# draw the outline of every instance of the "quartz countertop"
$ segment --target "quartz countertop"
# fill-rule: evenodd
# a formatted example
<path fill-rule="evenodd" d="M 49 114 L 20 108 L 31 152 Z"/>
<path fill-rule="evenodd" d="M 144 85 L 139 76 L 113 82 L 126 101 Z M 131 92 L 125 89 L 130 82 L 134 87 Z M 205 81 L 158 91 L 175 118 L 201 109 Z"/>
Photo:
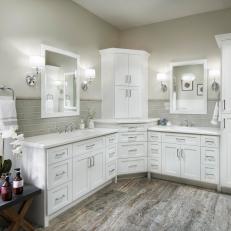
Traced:
<path fill-rule="evenodd" d="M 221 134 L 221 130 L 219 128 L 205 127 L 193 127 L 175 126 L 154 126 L 149 128 L 148 127 L 148 131 L 166 132 L 175 133 L 195 134 L 202 135 L 211 135 L 218 136 Z"/>
<path fill-rule="evenodd" d="M 144 118 L 142 119 L 95 119 L 94 122 L 97 123 L 116 124 L 130 124 L 147 123 L 156 122 L 160 119 L 158 118 Z"/>
<path fill-rule="evenodd" d="M 50 148 L 62 145 L 64 145 L 72 143 L 90 139 L 102 136 L 109 135 L 115 133 L 119 130 L 115 129 L 96 128 L 94 129 L 93 129 L 76 130 L 72 132 L 58 134 L 60 133 L 53 133 L 42 135 L 25 138 L 24 145 L 28 147 L 43 148 Z"/>

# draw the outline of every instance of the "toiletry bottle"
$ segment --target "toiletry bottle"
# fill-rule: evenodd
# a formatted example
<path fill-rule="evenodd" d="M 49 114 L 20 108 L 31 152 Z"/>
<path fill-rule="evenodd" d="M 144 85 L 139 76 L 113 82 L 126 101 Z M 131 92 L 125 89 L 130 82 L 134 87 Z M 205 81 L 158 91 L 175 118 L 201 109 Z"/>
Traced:
<path fill-rule="evenodd" d="M 6 176 L 5 180 L 1 188 L 1 196 L 3 201 L 8 201 L 12 200 L 12 186 L 10 182 L 9 181 L 9 176 Z"/>
<path fill-rule="evenodd" d="M 16 171 L 16 175 L 13 181 L 13 190 L 14 194 L 18 195 L 23 193 L 23 180 L 21 176 L 20 169 L 21 168 L 16 168 L 15 171 Z"/>
<path fill-rule="evenodd" d="M 80 124 L 80 128 L 81 130 L 85 129 L 85 124 L 83 119 L 81 119 Z"/>

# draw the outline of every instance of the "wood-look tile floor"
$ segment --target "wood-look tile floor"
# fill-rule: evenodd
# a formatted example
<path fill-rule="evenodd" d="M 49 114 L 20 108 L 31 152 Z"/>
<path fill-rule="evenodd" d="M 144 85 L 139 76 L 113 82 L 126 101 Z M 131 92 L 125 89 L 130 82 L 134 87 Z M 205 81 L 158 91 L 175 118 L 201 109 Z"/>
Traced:
<path fill-rule="evenodd" d="M 49 231 L 57 231 L 55 230 L 69 231 L 143 231 L 147 230 L 160 231 L 168 230 L 175 231 L 191 230 L 196 231 L 216 231 L 231 230 L 231 196 L 203 189 L 165 181 L 154 179 L 150 181 L 144 178 L 138 178 L 140 179 L 121 180 L 116 184 L 112 184 L 101 190 L 83 202 L 51 221 L 50 226 L 44 230 Z"/>

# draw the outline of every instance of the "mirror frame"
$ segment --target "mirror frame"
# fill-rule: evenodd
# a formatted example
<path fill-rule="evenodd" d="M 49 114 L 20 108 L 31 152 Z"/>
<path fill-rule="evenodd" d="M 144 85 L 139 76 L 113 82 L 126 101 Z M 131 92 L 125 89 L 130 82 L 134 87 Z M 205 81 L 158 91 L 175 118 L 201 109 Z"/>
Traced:
<path fill-rule="evenodd" d="M 174 62 L 170 63 L 170 113 L 173 114 L 199 114 L 197 115 L 203 114 L 207 114 L 207 103 L 208 97 L 207 99 L 208 92 L 207 94 L 208 86 L 207 87 L 208 76 L 207 59 L 198 59 L 200 60 L 195 60 L 179 62 Z M 189 65 L 200 65 L 198 64 L 202 64 L 204 68 L 204 92 L 203 99 L 205 103 L 205 105 L 204 110 L 200 111 L 201 112 L 191 110 L 187 111 L 174 110 L 173 103 L 173 71 L 174 67 Z"/>
<path fill-rule="evenodd" d="M 46 83 L 45 68 L 42 70 L 41 75 L 41 118 L 48 118 L 59 117 L 76 116 L 80 115 L 80 72 L 79 74 L 80 68 L 80 55 L 79 55 L 75 53 L 44 44 L 41 44 L 41 54 L 45 59 L 46 51 L 50 51 L 56 53 L 74 58 L 77 60 L 76 63 L 77 70 L 76 73 L 76 111 L 47 113 L 45 109 L 45 105 L 46 93 L 45 88 L 46 90 Z"/>

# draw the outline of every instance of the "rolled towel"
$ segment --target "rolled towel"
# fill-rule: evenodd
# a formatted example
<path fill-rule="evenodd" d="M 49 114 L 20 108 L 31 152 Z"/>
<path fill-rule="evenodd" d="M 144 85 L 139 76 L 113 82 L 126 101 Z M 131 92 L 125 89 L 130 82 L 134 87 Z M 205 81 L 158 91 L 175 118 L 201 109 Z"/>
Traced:
<path fill-rule="evenodd" d="M 214 108 L 213 116 L 211 122 L 211 124 L 216 125 L 218 124 L 219 116 L 219 104 L 217 101 Z"/>

